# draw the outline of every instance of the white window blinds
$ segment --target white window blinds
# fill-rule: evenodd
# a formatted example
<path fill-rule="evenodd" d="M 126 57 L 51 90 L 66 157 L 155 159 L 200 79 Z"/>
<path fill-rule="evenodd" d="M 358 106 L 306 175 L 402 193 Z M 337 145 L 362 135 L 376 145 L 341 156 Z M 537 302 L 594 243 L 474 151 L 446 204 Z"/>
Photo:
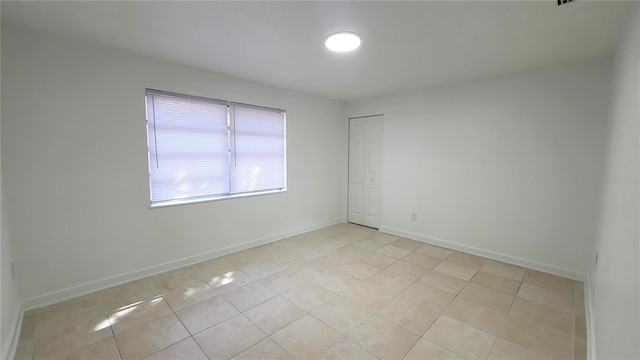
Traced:
<path fill-rule="evenodd" d="M 151 207 L 156 206 L 194 202 L 252 194 L 286 190 L 286 162 L 285 111 L 146 89 L 148 153 Z"/>
<path fill-rule="evenodd" d="M 285 156 L 285 138 L 284 115 L 281 111 L 270 111 L 233 103 L 233 109 L 231 121 L 231 144 L 232 151 L 231 164 L 231 193 L 244 193 L 263 190 L 274 190 L 282 188 L 285 181 L 285 164 L 283 160 Z"/>

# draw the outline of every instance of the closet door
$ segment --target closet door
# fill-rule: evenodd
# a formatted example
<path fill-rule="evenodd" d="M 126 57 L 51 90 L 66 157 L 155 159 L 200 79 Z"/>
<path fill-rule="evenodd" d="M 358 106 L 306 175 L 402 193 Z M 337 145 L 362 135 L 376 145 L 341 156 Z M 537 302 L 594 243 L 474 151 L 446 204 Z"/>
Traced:
<path fill-rule="evenodd" d="M 371 227 L 378 228 L 380 224 L 380 178 L 382 146 L 382 135 L 383 115 L 350 119 L 349 144 L 349 201 L 348 218 L 349 222 Z"/>

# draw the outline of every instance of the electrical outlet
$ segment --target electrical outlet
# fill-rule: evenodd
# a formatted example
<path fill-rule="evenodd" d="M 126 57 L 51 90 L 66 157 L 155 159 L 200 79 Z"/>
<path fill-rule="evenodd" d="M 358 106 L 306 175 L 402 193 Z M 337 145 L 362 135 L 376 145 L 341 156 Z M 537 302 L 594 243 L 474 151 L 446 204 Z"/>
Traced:
<path fill-rule="evenodd" d="M 417 213 L 412 213 L 411 216 L 411 222 L 417 222 Z"/>

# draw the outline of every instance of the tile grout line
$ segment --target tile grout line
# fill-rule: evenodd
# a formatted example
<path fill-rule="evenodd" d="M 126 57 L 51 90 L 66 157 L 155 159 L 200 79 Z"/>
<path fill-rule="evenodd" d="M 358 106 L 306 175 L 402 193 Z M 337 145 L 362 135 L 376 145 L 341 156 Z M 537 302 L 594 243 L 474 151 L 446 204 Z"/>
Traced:
<path fill-rule="evenodd" d="M 502 323 L 500 330 L 497 334 L 493 344 L 489 353 L 490 357 L 493 352 L 496 344 L 498 340 L 498 339 L 502 339 L 500 336 L 504 330 L 505 327 L 508 319 L 510 315 L 517 296 L 517 294 L 524 279 L 524 275 L 523 274 L 523 279 L 518 287 L 518 289 L 514 295 L 508 310 Z"/>
<path fill-rule="evenodd" d="M 123 357 L 115 335 L 115 333 L 113 329 L 113 327 L 110 323 L 110 331 L 111 331 L 114 343 L 116 345 L 116 349 L 121 360 L 123 359 Z M 107 319 L 110 321 L 109 315 L 107 313 Z M 106 313 L 106 310 L 105 311 Z"/>

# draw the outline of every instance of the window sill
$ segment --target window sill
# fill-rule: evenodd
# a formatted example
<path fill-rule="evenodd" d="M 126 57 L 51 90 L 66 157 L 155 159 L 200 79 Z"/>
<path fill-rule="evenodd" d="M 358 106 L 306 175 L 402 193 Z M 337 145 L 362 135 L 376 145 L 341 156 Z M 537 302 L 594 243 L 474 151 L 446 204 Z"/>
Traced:
<path fill-rule="evenodd" d="M 152 209 L 168 207 L 183 205 L 200 203 L 209 202 L 232 199 L 238 198 L 242 198 L 281 193 L 287 192 L 287 188 L 283 188 L 283 189 L 255 192 L 235 194 L 233 195 L 215 196 L 203 197 L 192 199 L 184 199 L 168 201 L 159 202 L 154 204 L 150 204 L 149 208 Z"/>

